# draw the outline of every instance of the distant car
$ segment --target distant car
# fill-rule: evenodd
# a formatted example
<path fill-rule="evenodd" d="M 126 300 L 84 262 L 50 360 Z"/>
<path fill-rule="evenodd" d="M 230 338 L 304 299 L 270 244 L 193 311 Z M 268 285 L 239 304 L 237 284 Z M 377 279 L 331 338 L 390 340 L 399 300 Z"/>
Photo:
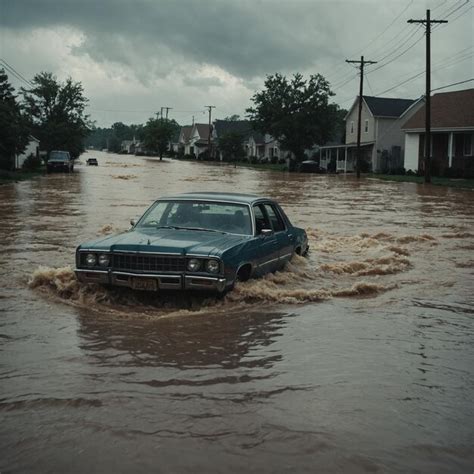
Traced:
<path fill-rule="evenodd" d="M 301 162 L 298 169 L 299 172 L 312 173 L 323 173 L 326 171 L 325 170 L 321 168 L 317 162 L 313 160 L 307 160 L 302 162 Z"/>
<path fill-rule="evenodd" d="M 66 151 L 51 151 L 48 158 L 47 163 L 47 172 L 60 171 L 73 172 L 74 168 L 74 162 L 70 155 L 70 153 Z"/>
<path fill-rule="evenodd" d="M 232 288 L 237 280 L 244 280 L 280 269 L 296 254 L 305 255 L 308 250 L 308 240 L 305 230 L 293 226 L 280 206 L 270 199 L 252 195 L 208 192 L 184 194 L 158 199 L 133 226 L 128 232 L 84 243 L 77 248 L 75 272 L 79 281 L 134 288 L 140 290 L 204 290 L 222 293 Z"/>
<path fill-rule="evenodd" d="M 86 161 L 87 165 L 94 166 L 98 166 L 98 162 L 96 158 L 88 158 Z"/>

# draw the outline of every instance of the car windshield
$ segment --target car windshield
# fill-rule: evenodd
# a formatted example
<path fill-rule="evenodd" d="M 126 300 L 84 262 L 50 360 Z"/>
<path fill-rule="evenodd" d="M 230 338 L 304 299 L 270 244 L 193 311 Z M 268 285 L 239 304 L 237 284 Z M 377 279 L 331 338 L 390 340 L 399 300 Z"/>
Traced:
<path fill-rule="evenodd" d="M 173 228 L 210 231 L 247 235 L 252 235 L 251 219 L 248 206 L 236 203 L 181 201 L 156 201 L 138 222 L 137 227 L 142 228 Z"/>
<path fill-rule="evenodd" d="M 68 152 L 56 151 L 52 151 L 50 154 L 49 160 L 60 161 L 67 161 L 69 158 L 69 154 Z"/>

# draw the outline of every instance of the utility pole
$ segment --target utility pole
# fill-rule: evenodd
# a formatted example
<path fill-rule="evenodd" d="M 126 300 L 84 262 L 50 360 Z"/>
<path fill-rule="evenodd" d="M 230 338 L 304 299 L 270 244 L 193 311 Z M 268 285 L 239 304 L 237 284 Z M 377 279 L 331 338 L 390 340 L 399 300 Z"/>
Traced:
<path fill-rule="evenodd" d="M 447 23 L 447 20 L 431 20 L 430 15 L 430 9 L 426 9 L 426 19 L 422 20 L 415 20 L 411 19 L 406 22 L 422 24 L 426 27 L 426 71 L 425 114 L 425 136 L 424 169 L 424 179 L 425 183 L 431 183 L 431 100 L 430 96 L 431 92 L 431 47 L 430 43 L 431 37 L 431 24 L 434 23 L 440 24 L 441 23 Z"/>
<path fill-rule="evenodd" d="M 163 109 L 166 107 L 161 107 L 160 110 L 161 123 L 163 120 Z"/>
<path fill-rule="evenodd" d="M 192 115 L 192 126 L 194 126 L 194 119 L 195 119 L 194 115 Z"/>
<path fill-rule="evenodd" d="M 362 55 L 360 60 L 346 60 L 347 63 L 354 63 L 359 64 L 360 72 L 359 102 L 358 107 L 358 117 L 357 140 L 356 167 L 357 178 L 360 178 L 361 148 L 360 144 L 361 140 L 361 121 L 362 105 L 363 89 L 364 67 L 365 64 L 376 64 L 376 61 L 365 61 Z"/>
<path fill-rule="evenodd" d="M 210 105 L 204 107 L 208 108 L 209 116 L 209 130 L 208 141 L 208 145 L 209 157 L 211 157 L 211 116 L 212 108 L 215 108 L 215 106 Z"/>
<path fill-rule="evenodd" d="M 165 110 L 166 108 L 166 120 L 168 120 L 168 111 L 172 109 L 171 107 L 164 107 Z"/>

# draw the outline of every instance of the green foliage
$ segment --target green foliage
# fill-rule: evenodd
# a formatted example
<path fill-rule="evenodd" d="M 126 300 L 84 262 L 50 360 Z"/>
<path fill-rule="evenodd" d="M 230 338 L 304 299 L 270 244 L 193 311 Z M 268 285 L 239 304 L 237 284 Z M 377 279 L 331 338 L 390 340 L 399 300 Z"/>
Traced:
<path fill-rule="evenodd" d="M 29 119 L 32 132 L 40 141 L 42 150 L 49 152 L 53 150 L 68 150 L 73 158 L 77 158 L 83 150 L 83 141 L 89 132 L 89 118 L 85 113 L 85 108 L 88 101 L 83 94 L 83 88 L 80 82 L 74 83 L 70 77 L 63 83 L 58 82 L 57 78 L 50 73 L 43 72 L 36 75 L 32 80 L 33 86 L 29 89 L 20 89 L 23 96 L 23 107 Z"/>
<path fill-rule="evenodd" d="M 233 161 L 242 159 L 246 155 L 243 146 L 243 140 L 244 138 L 242 134 L 235 132 L 230 132 L 220 137 L 219 136 L 218 144 L 219 150 L 222 152 L 224 160 L 228 160 Z"/>
<path fill-rule="evenodd" d="M 280 141 L 282 148 L 291 151 L 299 162 L 304 159 L 304 150 L 312 147 L 316 144 L 323 144 L 332 139 L 336 133 L 338 118 L 341 114 L 337 105 L 329 103 L 330 97 L 334 95 L 330 88 L 329 83 L 321 74 L 311 75 L 308 80 L 304 80 L 302 75 L 297 73 L 290 80 L 279 74 L 267 76 L 264 90 L 255 93 L 252 99 L 254 106 L 247 109 L 248 118 L 254 122 L 256 129 L 264 133 L 268 133 Z"/>
<path fill-rule="evenodd" d="M 99 150 L 106 149 L 113 152 L 120 152 L 122 141 L 127 140 L 143 141 L 144 127 L 142 124 L 135 124 L 127 125 L 120 122 L 116 122 L 109 128 L 92 127 L 88 136 L 84 139 L 84 144 L 86 148 L 92 147 Z"/>
<path fill-rule="evenodd" d="M 19 105 L 16 100 L 16 96 L 13 94 L 14 90 L 10 83 L 4 69 L 0 69 L 0 169 L 9 170 L 13 169 L 15 155 L 20 154 L 25 148 L 28 142 L 28 138 L 29 132 L 25 118 L 22 114 Z"/>
<path fill-rule="evenodd" d="M 164 153 L 168 151 L 170 142 L 173 136 L 180 128 L 178 124 L 175 120 L 161 119 L 156 119 L 150 118 L 144 128 L 143 133 L 143 139 L 145 146 L 149 152 L 157 152 L 159 155 L 161 160 Z"/>
<path fill-rule="evenodd" d="M 237 121 L 241 120 L 239 115 L 235 114 L 233 115 L 231 115 L 224 118 L 223 120 L 228 121 Z"/>
<path fill-rule="evenodd" d="M 38 170 L 41 168 L 42 162 L 41 158 L 38 157 L 33 154 L 30 154 L 25 160 L 22 166 L 23 170 L 28 171 L 33 171 Z"/>

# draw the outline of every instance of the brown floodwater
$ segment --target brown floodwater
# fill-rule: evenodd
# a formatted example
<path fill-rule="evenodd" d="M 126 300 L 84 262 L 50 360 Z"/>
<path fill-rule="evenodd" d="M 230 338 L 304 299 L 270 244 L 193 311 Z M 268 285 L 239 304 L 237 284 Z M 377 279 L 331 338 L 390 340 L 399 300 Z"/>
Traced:
<path fill-rule="evenodd" d="M 97 156 L 99 167 L 76 165 L 73 175 L 55 174 L 0 187 L 0 472 L 395 472 L 472 472 L 474 465 L 474 191 L 340 176 L 299 175 L 196 162 L 165 161 L 93 152 L 80 157 Z M 130 218 L 140 215 L 155 198 L 171 193 L 212 190 L 256 193 L 278 199 L 294 224 L 307 229 L 311 248 L 308 259 L 296 257 L 283 272 L 240 284 L 224 298 L 140 293 L 79 284 L 72 273 L 75 247 L 83 241 L 127 229 Z"/>

